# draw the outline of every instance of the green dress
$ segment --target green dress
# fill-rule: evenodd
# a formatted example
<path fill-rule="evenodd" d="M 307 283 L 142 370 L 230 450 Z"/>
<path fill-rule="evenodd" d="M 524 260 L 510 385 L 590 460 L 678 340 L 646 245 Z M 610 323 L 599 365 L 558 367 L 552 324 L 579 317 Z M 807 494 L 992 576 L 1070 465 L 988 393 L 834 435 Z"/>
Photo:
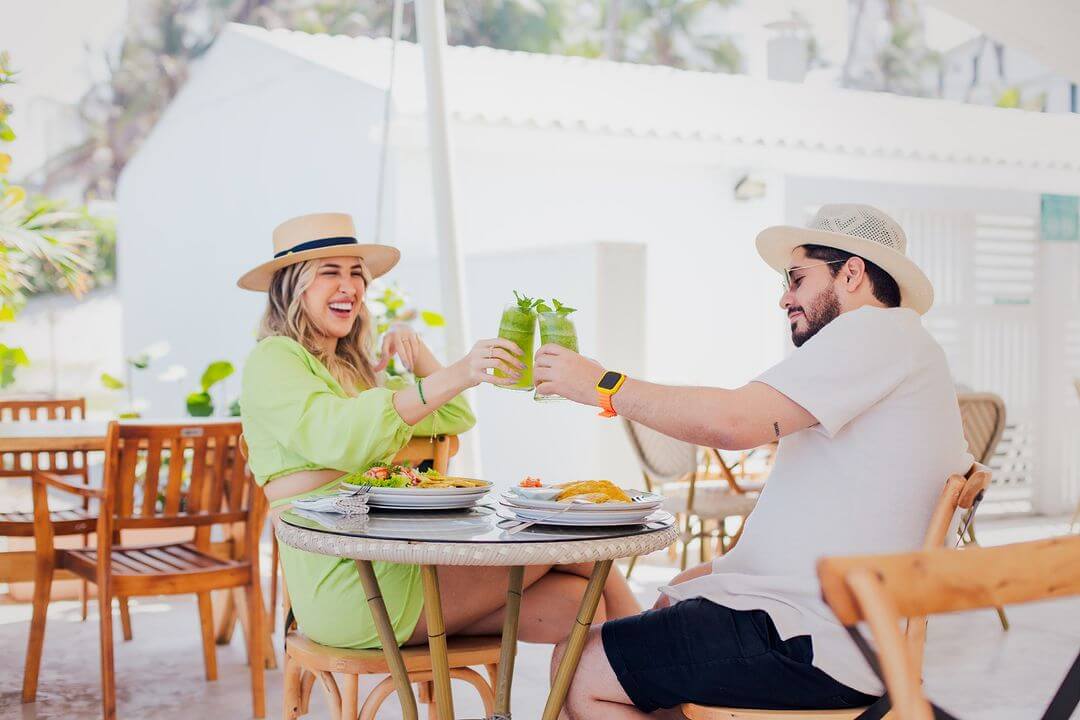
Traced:
<path fill-rule="evenodd" d="M 350 397 L 319 360 L 293 339 L 277 336 L 262 339 L 251 353 L 244 366 L 240 404 L 251 469 L 259 485 L 299 470 L 331 469 L 349 473 L 377 461 L 388 461 L 415 435 L 460 434 L 475 425 L 474 416 L 463 396 L 454 399 L 412 427 L 401 418 L 391 402 L 394 392 L 409 386 L 398 378 Z M 306 552 L 280 545 L 281 560 L 295 617 L 303 633 L 320 644 L 357 649 L 381 647 L 353 561 Z M 374 568 L 399 645 L 411 636 L 422 610 L 422 590 L 418 566 L 374 562 Z M 316 490 L 273 502 L 274 507 L 302 498 L 335 492 L 337 479 Z"/>

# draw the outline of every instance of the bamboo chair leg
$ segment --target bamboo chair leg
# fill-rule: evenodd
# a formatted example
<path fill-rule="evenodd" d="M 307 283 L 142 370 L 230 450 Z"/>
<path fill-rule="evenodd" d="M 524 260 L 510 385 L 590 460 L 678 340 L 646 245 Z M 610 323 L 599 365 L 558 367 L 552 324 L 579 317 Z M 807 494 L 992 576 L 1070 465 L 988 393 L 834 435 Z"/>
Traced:
<path fill-rule="evenodd" d="M 342 720 L 341 709 L 341 697 L 339 689 L 334 678 L 333 674 L 327 671 L 319 671 L 317 674 L 325 692 L 330 706 L 330 713 L 332 720 Z"/>
<path fill-rule="evenodd" d="M 343 720 L 356 720 L 358 716 L 358 675 L 350 674 L 343 674 L 343 681 L 341 691 L 341 712 Z"/>
<path fill-rule="evenodd" d="M 484 708 L 484 717 L 491 717 L 494 713 L 494 707 L 495 699 L 491 687 L 484 679 L 481 675 L 471 668 L 455 668 L 450 671 L 452 677 L 466 682 L 473 686 L 479 695 Z"/>
<path fill-rule="evenodd" d="M 266 714 L 265 703 L 265 651 L 266 645 L 264 607 L 261 592 L 261 579 L 255 576 L 245 588 L 246 601 L 251 633 L 248 634 L 248 652 L 251 677 L 253 713 L 254 718 L 264 718 Z"/>
<path fill-rule="evenodd" d="M 121 622 L 122 636 L 125 642 L 132 640 L 133 636 L 132 627 L 128 597 L 118 597 L 118 602 Z"/>
<path fill-rule="evenodd" d="M 217 680 L 216 650 L 213 627 L 213 613 L 210 592 L 201 592 L 197 594 L 202 646 L 204 658 L 205 676 L 207 681 L 212 682 Z"/>
<path fill-rule="evenodd" d="M 360 710 L 358 720 L 376 720 L 376 715 L 384 700 L 396 691 L 393 678 L 387 677 L 377 684 L 367 696 Z"/>
<path fill-rule="evenodd" d="M 301 679 L 300 677 L 301 688 L 300 699 L 301 697 L 300 711 L 300 715 L 305 715 L 309 712 L 310 706 L 310 700 L 314 684 L 317 678 L 313 672 L 301 669 Z"/>
<path fill-rule="evenodd" d="M 626 570 L 625 575 L 625 579 L 629 580 L 639 557 L 636 555 L 631 557 Z"/>
<path fill-rule="evenodd" d="M 33 612 L 26 656 L 22 692 L 22 703 L 35 702 L 43 650 L 47 613 L 54 570 L 52 565 L 38 565 L 35 574 L 33 597 Z"/>
<path fill-rule="evenodd" d="M 114 671 L 111 579 L 108 575 L 108 569 L 98 566 L 97 581 L 99 610 L 100 654 L 103 720 L 116 720 L 115 676 Z"/>
<path fill-rule="evenodd" d="M 430 680 L 425 680 L 416 683 L 417 693 L 417 702 L 425 707 L 427 720 L 439 720 L 437 709 L 435 705 L 435 696 L 434 683 Z"/>
<path fill-rule="evenodd" d="M 297 661 L 286 655 L 283 661 L 284 665 L 283 676 L 283 714 L 284 720 L 297 720 L 301 715 L 301 678 L 302 668 Z"/>
<path fill-rule="evenodd" d="M 967 537 L 962 538 L 965 546 L 970 545 L 979 545 L 975 533 L 975 523 L 973 519 L 968 525 L 967 532 Z M 1003 607 L 996 605 L 995 609 L 1003 630 L 1007 631 L 1011 628 Z"/>
<path fill-rule="evenodd" d="M 279 549 L 278 541 L 271 527 L 272 549 L 270 589 L 270 599 L 269 628 L 271 636 L 276 630 L 276 620 L 278 612 L 278 607 L 277 603 L 278 597 Z"/>

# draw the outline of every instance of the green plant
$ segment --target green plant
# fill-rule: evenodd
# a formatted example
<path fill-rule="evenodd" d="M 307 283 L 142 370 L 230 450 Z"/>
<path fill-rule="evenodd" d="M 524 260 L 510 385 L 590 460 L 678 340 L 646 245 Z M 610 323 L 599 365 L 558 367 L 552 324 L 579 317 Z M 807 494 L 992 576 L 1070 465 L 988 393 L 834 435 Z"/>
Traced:
<path fill-rule="evenodd" d="M 127 396 L 127 406 L 118 416 L 122 418 L 130 418 L 139 417 L 138 404 L 134 394 L 134 371 L 143 371 L 149 368 L 152 362 L 163 357 L 169 352 L 170 348 L 168 342 L 160 341 L 149 346 L 132 356 L 125 359 L 123 380 L 111 374 L 103 372 L 100 376 L 100 381 L 103 387 L 109 390 L 116 391 L 126 390 Z"/>
<path fill-rule="evenodd" d="M 5 176 L 10 170 L 12 158 L 8 153 L 0 152 L 0 322 L 13 322 L 25 302 L 26 292 L 33 290 L 35 278 L 43 268 L 51 271 L 59 287 L 79 295 L 85 288 L 87 273 L 90 267 L 83 255 L 90 237 L 87 220 L 80 214 L 64 210 L 62 205 L 43 199 L 28 199 L 25 188 L 9 183 Z M 14 381 L 15 369 L 30 363 L 22 348 L 0 345 L 0 387 L 9 387 Z M 0 98 L 0 143 L 10 143 L 17 137 L 8 120 L 13 112 L 13 107 Z M 0 87 L 13 84 L 15 75 L 8 52 L 0 52 Z"/>
<path fill-rule="evenodd" d="M 213 415 L 215 407 L 210 392 L 212 388 L 234 374 L 234 366 L 228 361 L 219 360 L 209 364 L 202 374 L 200 382 L 201 390 L 190 393 L 186 399 L 186 405 L 189 415 L 196 417 L 207 417 Z M 234 405 L 238 415 L 238 401 Z M 230 411 L 234 408 L 230 407 Z"/>
<path fill-rule="evenodd" d="M 445 319 L 440 313 L 429 310 L 418 311 L 409 305 L 409 298 L 396 283 L 382 287 L 373 286 L 373 292 L 367 301 L 377 342 L 394 324 L 403 323 L 410 324 L 419 318 L 424 325 L 430 328 L 444 327 Z M 397 376 L 405 374 L 394 364 L 396 359 L 392 359 L 385 370 L 389 376 Z"/>
<path fill-rule="evenodd" d="M 554 312 L 563 317 L 565 317 L 577 311 L 577 309 L 565 305 L 553 297 L 552 302 L 554 309 L 544 301 L 538 299 L 535 307 L 538 313 L 549 313 Z"/>

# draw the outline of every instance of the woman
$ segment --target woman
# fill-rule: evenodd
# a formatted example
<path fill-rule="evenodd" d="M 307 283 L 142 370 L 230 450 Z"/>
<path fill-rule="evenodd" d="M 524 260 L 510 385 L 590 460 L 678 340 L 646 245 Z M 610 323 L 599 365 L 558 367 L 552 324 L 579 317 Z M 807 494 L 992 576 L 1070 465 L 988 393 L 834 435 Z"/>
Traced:
<path fill-rule="evenodd" d="M 476 422 L 461 392 L 484 382 L 499 385 L 515 383 L 522 367 L 520 347 L 504 339 L 479 341 L 466 356 L 446 368 L 408 326 L 395 326 L 384 336 L 380 363 L 374 366 L 370 354 L 372 331 L 363 296 L 371 280 L 388 272 L 400 258 L 396 248 L 359 244 L 350 216 L 328 213 L 297 217 L 274 229 L 275 257 L 241 277 L 239 287 L 270 294 L 258 342 L 244 366 L 241 406 L 251 469 L 269 499 L 274 520 L 296 499 L 335 493 L 342 475 L 391 458 L 415 435 L 460 434 Z M 281 560 L 296 619 L 303 633 L 320 644 L 358 649 L 380 647 L 353 561 L 281 547 Z M 526 569 L 521 607 L 520 636 L 523 641 L 556 643 L 571 627 L 591 565 L 533 566 Z M 447 567 L 438 569 L 447 633 L 488 634 L 500 632 L 508 570 L 488 567 Z M 427 642 L 419 567 L 375 562 L 375 570 L 399 645 Z M 638 613 L 639 608 L 624 579 L 614 572 L 607 584 L 596 621 Z M 382 382 L 380 372 L 395 354 L 418 379 L 417 384 Z M 488 372 L 497 367 L 507 375 L 504 379 Z"/>

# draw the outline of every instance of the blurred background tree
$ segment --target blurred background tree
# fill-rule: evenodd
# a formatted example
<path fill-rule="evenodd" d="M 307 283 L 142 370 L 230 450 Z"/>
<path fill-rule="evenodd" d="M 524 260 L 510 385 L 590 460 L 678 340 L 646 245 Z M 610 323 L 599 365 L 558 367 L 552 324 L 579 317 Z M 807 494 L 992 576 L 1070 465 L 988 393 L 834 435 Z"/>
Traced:
<path fill-rule="evenodd" d="M 69 291 L 79 295 L 89 287 L 92 264 L 86 258 L 95 234 L 92 221 L 84 210 L 68 210 L 61 204 L 42 197 L 29 196 L 24 188 L 10 183 L 5 177 L 11 164 L 11 155 L 0 150 L 0 323 L 10 323 L 14 321 L 28 294 L 40 290 L 46 285 L 51 289 Z M 0 343 L 0 388 L 6 388 L 14 382 L 16 368 L 29 364 L 29 360 L 22 348 Z M 8 122 L 15 109 L 0 97 L 0 147 L 15 140 L 15 131 Z M 7 52 L 0 52 L 0 89 L 14 83 L 16 73 Z"/>
<path fill-rule="evenodd" d="M 848 52 L 843 66 L 841 83 L 846 87 L 916 96 L 935 96 L 940 94 L 941 56 L 926 45 L 921 7 L 913 0 L 851 0 L 854 7 Z"/>
<path fill-rule="evenodd" d="M 45 169 L 43 190 L 74 185 L 84 199 L 113 199 L 119 175 L 187 79 L 192 63 L 207 51 L 225 23 L 234 22 L 317 33 L 375 36 L 389 35 L 393 4 L 391 0 L 145 0 L 132 4 L 119 48 L 107 58 L 107 77 L 90 88 L 79 102 L 79 113 L 86 130 L 84 141 L 52 158 Z M 732 40 L 705 29 L 708 9 L 729 7 L 738 0 L 609 0 L 604 15 L 594 0 L 446 0 L 448 39 L 454 45 L 482 46 L 542 53 L 603 56 L 608 46 L 611 59 L 728 72 L 740 70 L 740 53 Z M 415 17 L 412 2 L 405 5 L 402 39 L 415 40 Z M 108 240 L 101 240 L 101 252 L 108 253 Z"/>

